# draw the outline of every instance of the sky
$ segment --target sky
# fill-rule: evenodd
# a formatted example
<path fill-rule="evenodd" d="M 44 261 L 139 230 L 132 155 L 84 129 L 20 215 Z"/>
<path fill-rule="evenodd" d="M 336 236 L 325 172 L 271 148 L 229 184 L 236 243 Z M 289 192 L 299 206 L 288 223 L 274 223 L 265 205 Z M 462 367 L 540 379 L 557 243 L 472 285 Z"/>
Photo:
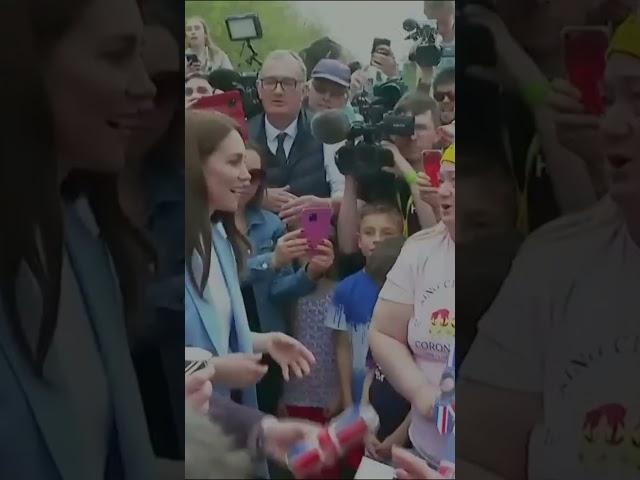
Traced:
<path fill-rule="evenodd" d="M 391 40 L 392 49 L 399 60 L 408 53 L 411 42 L 403 40 L 406 34 L 402 28 L 402 22 L 407 18 L 413 18 L 417 20 L 426 20 L 423 11 L 423 1 L 371 1 L 367 2 L 338 0 L 340 1 L 296 1 L 292 2 L 302 15 L 324 26 L 328 31 L 331 38 L 346 47 L 355 55 L 356 59 L 364 63 L 368 62 L 371 50 L 372 42 L 375 37 L 387 38 Z"/>

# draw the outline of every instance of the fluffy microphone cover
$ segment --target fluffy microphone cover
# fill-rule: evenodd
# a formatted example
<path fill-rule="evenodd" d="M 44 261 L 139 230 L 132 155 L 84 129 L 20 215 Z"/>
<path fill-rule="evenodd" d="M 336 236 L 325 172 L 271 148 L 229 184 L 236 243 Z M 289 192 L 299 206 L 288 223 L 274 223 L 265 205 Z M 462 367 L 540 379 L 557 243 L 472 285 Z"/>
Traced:
<path fill-rule="evenodd" d="M 185 479 L 249 479 L 255 477 L 253 466 L 248 452 L 244 450 L 238 450 L 230 437 L 225 434 L 221 428 L 205 416 L 196 412 L 191 408 L 185 407 Z"/>

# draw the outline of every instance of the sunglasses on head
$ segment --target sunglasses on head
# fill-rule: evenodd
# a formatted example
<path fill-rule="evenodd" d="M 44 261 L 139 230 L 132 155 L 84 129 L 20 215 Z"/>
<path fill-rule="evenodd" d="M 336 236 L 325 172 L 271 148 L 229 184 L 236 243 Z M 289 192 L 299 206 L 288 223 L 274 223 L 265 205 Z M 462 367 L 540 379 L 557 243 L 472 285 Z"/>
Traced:
<path fill-rule="evenodd" d="M 160 72 L 151 76 L 151 80 L 156 89 L 156 94 L 154 98 L 155 105 L 161 105 L 173 100 L 178 96 L 179 88 L 180 85 L 184 80 L 179 72 Z"/>
<path fill-rule="evenodd" d="M 434 92 L 433 96 L 436 101 L 440 102 L 444 101 L 445 98 L 447 98 L 451 101 L 455 101 L 455 93 L 450 91 L 443 92 L 439 91 L 434 91 Z"/>
<path fill-rule="evenodd" d="M 259 169 L 252 169 L 248 171 L 251 177 L 251 181 L 250 179 L 251 184 L 259 184 L 263 181 L 266 174 L 265 170 Z"/>

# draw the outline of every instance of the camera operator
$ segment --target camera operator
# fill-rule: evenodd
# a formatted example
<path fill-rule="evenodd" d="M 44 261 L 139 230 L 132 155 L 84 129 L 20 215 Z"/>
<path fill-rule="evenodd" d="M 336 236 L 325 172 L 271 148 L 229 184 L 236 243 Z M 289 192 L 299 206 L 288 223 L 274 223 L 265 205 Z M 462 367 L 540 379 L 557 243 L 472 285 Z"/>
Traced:
<path fill-rule="evenodd" d="M 426 177 L 422 172 L 422 151 L 432 149 L 436 140 L 436 129 L 439 125 L 440 116 L 437 104 L 433 99 L 421 92 L 415 91 L 407 94 L 399 100 L 393 111 L 393 115 L 413 116 L 415 120 L 415 132 L 408 137 L 391 136 L 391 141 L 383 144 L 393 155 L 394 167 L 382 173 L 370 184 L 360 184 L 353 175 L 346 176 L 344 197 L 338 220 L 338 238 L 341 251 L 346 254 L 357 253 L 357 199 L 360 192 L 365 198 L 392 203 L 398 207 L 402 214 L 405 224 L 405 236 L 435 225 L 439 217 L 439 206 L 436 193 L 437 189 L 430 186 Z M 426 183 L 426 190 L 431 194 L 420 194 L 420 187 Z M 394 182 L 394 188 L 390 188 L 387 180 Z M 394 177 L 389 174 L 392 170 Z"/>
<path fill-rule="evenodd" d="M 441 38 L 440 46 L 443 52 L 443 56 L 438 64 L 434 66 L 420 66 L 419 88 L 425 92 L 429 92 L 435 75 L 441 69 L 455 66 L 455 1 L 430 1 L 426 0 L 424 3 L 424 12 L 428 19 L 436 20 L 438 34 Z"/>
<path fill-rule="evenodd" d="M 433 84 L 433 97 L 438 103 L 440 111 L 440 119 L 442 125 L 448 125 L 455 121 L 455 67 L 448 67 L 437 72 Z"/>
<path fill-rule="evenodd" d="M 268 152 L 265 166 L 267 191 L 263 207 L 277 214 L 282 214 L 284 206 L 291 215 L 308 207 L 331 204 L 335 211 L 339 208 L 340 198 L 331 199 L 331 189 L 326 174 L 323 144 L 311 135 L 310 126 L 311 113 L 301 107 L 307 75 L 304 61 L 295 53 L 288 50 L 278 50 L 270 53 L 264 61 L 258 80 L 258 91 L 265 113 L 251 119 L 248 124 L 250 138 L 258 144 L 266 148 Z"/>

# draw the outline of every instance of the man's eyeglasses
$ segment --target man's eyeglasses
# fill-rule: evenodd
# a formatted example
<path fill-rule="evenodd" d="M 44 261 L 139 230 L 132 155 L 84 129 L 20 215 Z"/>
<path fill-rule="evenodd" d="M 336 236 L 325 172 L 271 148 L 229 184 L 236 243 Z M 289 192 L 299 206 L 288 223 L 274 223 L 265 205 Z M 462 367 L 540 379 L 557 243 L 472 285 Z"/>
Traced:
<path fill-rule="evenodd" d="M 264 179 L 266 175 L 265 171 L 261 169 L 250 169 L 249 173 L 251 177 L 250 182 L 252 185 L 256 185 L 261 184 Z"/>
<path fill-rule="evenodd" d="M 298 80 L 290 78 L 276 78 L 268 77 L 260 80 L 262 87 L 266 89 L 275 91 L 278 85 L 280 85 L 283 91 L 288 91 L 295 90 L 300 82 Z"/>
<path fill-rule="evenodd" d="M 444 101 L 445 97 L 449 99 L 451 102 L 455 101 L 455 93 L 451 91 L 444 91 L 446 92 L 436 90 L 433 95 L 435 100 L 439 102 L 440 102 Z"/>
<path fill-rule="evenodd" d="M 185 96 L 189 97 L 193 95 L 196 93 L 200 95 L 205 96 L 212 95 L 213 91 L 209 88 L 207 86 L 201 85 L 195 88 L 191 87 L 185 87 Z"/>

